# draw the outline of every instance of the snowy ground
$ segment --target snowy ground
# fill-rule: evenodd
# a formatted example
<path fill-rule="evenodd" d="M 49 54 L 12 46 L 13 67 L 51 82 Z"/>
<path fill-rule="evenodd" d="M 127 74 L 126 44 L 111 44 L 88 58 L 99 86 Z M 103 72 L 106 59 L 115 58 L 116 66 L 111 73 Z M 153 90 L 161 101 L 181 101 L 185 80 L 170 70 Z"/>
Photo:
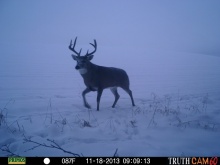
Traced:
<path fill-rule="evenodd" d="M 0 156 L 6 156 L 12 154 L 23 156 L 73 156 L 60 150 L 44 146 L 40 146 L 36 143 L 46 144 L 48 146 L 54 145 L 53 141 L 66 151 L 85 156 L 113 156 L 117 150 L 116 155 L 123 156 L 219 156 L 220 122 L 220 58 L 213 56 L 180 52 L 160 51 L 155 50 L 140 52 L 129 50 L 130 54 L 114 56 L 112 60 L 110 53 L 103 57 L 104 52 L 109 52 L 108 48 L 100 48 L 101 52 L 96 55 L 93 62 L 97 64 L 120 67 L 126 70 L 129 76 L 136 106 L 132 108 L 130 99 L 124 91 L 118 90 L 121 97 L 115 109 L 110 108 L 113 102 L 113 96 L 109 90 L 105 90 L 102 96 L 101 101 L 100 111 L 96 112 L 96 93 L 89 93 L 87 97 L 92 109 L 89 110 L 83 107 L 81 93 L 84 88 L 83 80 L 77 71 L 74 69 L 75 63 L 69 55 L 56 57 L 59 58 L 65 58 L 66 64 L 62 61 L 56 64 L 56 68 L 50 70 L 50 68 L 44 72 L 39 72 L 38 68 L 43 67 L 42 63 L 33 63 L 32 71 L 20 69 L 20 73 L 8 70 L 8 73 L 1 72 L 0 117 Z M 123 49 L 111 48 L 119 54 L 123 52 Z M 126 63 L 121 63 L 126 57 Z M 136 52 L 138 55 L 131 55 Z M 19 59 L 15 62 L 19 63 Z"/>

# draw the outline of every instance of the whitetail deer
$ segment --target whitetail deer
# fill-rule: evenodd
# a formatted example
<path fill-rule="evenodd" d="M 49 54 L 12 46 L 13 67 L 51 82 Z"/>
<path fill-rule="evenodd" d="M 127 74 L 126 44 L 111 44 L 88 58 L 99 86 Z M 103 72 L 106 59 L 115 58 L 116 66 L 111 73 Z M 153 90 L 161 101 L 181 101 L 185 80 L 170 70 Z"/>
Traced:
<path fill-rule="evenodd" d="M 90 62 L 93 58 L 93 54 L 95 53 L 97 49 L 97 45 L 96 40 L 94 40 L 94 44 L 90 43 L 94 48 L 94 50 L 90 54 L 88 49 L 86 55 L 82 56 L 80 56 L 82 48 L 78 53 L 75 49 L 76 41 L 77 41 L 77 37 L 76 36 L 74 43 L 73 45 L 72 43 L 72 39 L 69 46 L 69 49 L 73 51 L 76 55 L 72 55 L 72 57 L 77 63 L 75 69 L 79 71 L 84 80 L 84 82 L 86 86 L 86 88 L 82 93 L 84 105 L 86 108 L 90 108 L 90 106 L 86 100 L 85 95 L 91 91 L 97 91 L 97 110 L 99 110 L 99 106 L 100 100 L 102 93 L 105 88 L 110 88 L 115 97 L 114 104 L 113 102 L 112 108 L 114 108 L 120 96 L 119 95 L 117 91 L 117 87 L 120 87 L 126 91 L 129 95 L 131 99 L 132 105 L 135 106 L 132 94 L 132 92 L 129 88 L 129 79 L 127 73 L 123 70 L 118 68 L 99 66 L 94 64 Z"/>

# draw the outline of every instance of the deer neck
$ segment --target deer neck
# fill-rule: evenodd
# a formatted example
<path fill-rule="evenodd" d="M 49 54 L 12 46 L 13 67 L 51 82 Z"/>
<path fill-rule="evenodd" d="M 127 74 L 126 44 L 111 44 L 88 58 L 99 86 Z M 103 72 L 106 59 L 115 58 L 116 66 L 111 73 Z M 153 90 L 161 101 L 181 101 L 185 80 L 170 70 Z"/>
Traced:
<path fill-rule="evenodd" d="M 82 75 L 86 74 L 88 71 L 88 69 L 86 68 L 81 68 L 83 69 L 79 69 L 79 73 Z"/>
<path fill-rule="evenodd" d="M 92 64 L 94 63 L 89 62 L 86 68 L 80 69 L 79 68 L 79 72 L 83 78 L 86 78 L 90 76 L 96 65 Z"/>

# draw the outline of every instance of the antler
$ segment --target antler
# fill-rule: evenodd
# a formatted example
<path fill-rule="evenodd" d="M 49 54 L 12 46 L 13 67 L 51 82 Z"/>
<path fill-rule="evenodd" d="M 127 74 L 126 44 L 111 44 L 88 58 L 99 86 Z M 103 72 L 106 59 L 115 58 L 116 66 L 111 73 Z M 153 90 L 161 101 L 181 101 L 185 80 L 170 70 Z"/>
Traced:
<path fill-rule="evenodd" d="M 90 43 L 90 45 L 92 45 L 95 49 L 93 52 L 89 53 L 89 50 L 88 50 L 86 55 L 84 56 L 89 56 L 95 53 L 97 49 L 97 44 L 95 38 L 94 40 L 94 44 Z"/>
<path fill-rule="evenodd" d="M 73 52 L 79 56 L 80 56 L 82 48 L 81 50 L 80 48 L 80 52 L 78 52 L 75 50 L 76 40 L 77 42 L 77 38 L 78 37 L 76 37 L 73 45 L 72 43 L 72 39 L 69 46 L 69 49 L 73 51 Z"/>
<path fill-rule="evenodd" d="M 79 52 L 78 53 L 75 49 L 76 42 L 77 40 L 77 36 L 74 41 L 74 44 L 72 44 L 72 39 L 69 46 L 69 49 L 73 51 L 76 55 L 80 56 L 81 52 L 82 49 L 81 48 Z M 89 44 L 91 45 L 96 49 L 90 53 L 89 54 L 89 49 L 87 52 L 85 56 L 89 56 L 95 53 L 97 49 L 97 45 L 96 40 L 94 40 L 94 44 L 92 43 Z"/>

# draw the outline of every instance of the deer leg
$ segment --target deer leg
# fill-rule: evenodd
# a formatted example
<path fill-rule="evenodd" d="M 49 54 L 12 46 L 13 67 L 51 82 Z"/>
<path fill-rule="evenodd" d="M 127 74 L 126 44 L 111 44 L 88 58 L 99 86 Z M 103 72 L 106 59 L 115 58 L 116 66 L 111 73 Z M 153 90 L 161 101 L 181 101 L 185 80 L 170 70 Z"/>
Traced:
<path fill-rule="evenodd" d="M 84 105 L 86 108 L 90 109 L 91 107 L 88 103 L 85 97 L 85 95 L 91 91 L 89 88 L 86 88 L 82 93 Z"/>
<path fill-rule="evenodd" d="M 97 111 L 99 111 L 99 105 L 101 97 L 103 90 L 104 89 L 98 89 L 97 94 Z"/>
<path fill-rule="evenodd" d="M 115 96 L 115 100 L 112 106 L 112 108 L 114 108 L 120 96 L 117 91 L 117 88 L 115 87 L 113 87 L 109 89 L 111 90 L 111 91 L 114 95 Z"/>
<path fill-rule="evenodd" d="M 131 99 L 132 103 L 132 106 L 135 106 L 133 98 L 132 92 L 129 88 L 127 89 L 123 88 L 129 95 Z"/>

